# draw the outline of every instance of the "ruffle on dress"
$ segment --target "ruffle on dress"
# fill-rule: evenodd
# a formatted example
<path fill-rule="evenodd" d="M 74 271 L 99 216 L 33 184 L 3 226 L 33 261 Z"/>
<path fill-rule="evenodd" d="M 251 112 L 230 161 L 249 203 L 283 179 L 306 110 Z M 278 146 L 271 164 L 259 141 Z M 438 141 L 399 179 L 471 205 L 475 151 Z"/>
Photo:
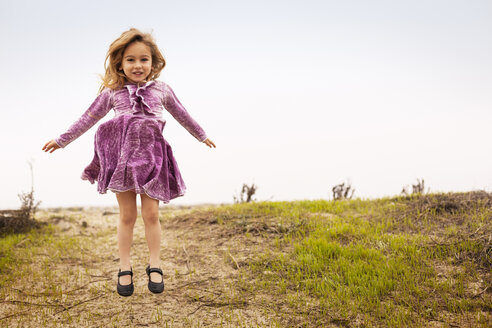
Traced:
<path fill-rule="evenodd" d="M 155 115 L 152 111 L 151 106 L 146 102 L 145 98 L 150 100 L 151 96 L 147 89 L 148 86 L 154 83 L 154 81 L 151 81 L 141 87 L 138 87 L 134 84 L 126 84 L 125 86 L 129 92 L 130 105 L 132 109 L 131 113 L 133 114 L 142 113 L 146 115 L 155 116 Z"/>

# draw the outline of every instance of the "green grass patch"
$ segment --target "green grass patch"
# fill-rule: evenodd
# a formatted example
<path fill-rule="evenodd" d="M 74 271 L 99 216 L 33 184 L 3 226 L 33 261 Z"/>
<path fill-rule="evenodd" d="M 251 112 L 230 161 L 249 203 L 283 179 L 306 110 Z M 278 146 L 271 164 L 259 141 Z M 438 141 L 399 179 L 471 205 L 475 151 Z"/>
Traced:
<path fill-rule="evenodd" d="M 485 326 L 490 319 L 491 305 L 490 289 L 491 255 L 492 197 L 486 193 L 457 193 L 388 198 L 375 200 L 271 202 L 243 204 L 223 207 L 214 213 L 222 222 L 234 226 L 251 225 L 255 220 L 264 224 L 281 224 L 291 228 L 277 234 L 277 247 L 266 251 L 249 264 L 261 287 L 280 295 L 288 295 L 291 306 L 305 307 L 305 296 L 315 298 L 317 304 L 303 317 L 306 323 L 339 324 L 356 327 L 358 322 L 366 326 L 404 327 L 425 325 L 433 321 L 464 326 Z"/>
<path fill-rule="evenodd" d="M 53 272 L 52 265 L 62 261 L 69 260 L 80 253 L 81 244 L 80 239 L 59 234 L 58 229 L 51 225 L 47 225 L 39 229 L 33 229 L 26 233 L 5 235 L 0 240 L 0 286 L 9 286 L 17 280 L 22 280 L 22 274 L 31 274 L 38 267 L 47 268 L 46 272 L 47 276 Z M 53 281 L 53 285 L 56 285 L 56 281 Z M 44 264 L 39 267 L 40 262 Z"/>

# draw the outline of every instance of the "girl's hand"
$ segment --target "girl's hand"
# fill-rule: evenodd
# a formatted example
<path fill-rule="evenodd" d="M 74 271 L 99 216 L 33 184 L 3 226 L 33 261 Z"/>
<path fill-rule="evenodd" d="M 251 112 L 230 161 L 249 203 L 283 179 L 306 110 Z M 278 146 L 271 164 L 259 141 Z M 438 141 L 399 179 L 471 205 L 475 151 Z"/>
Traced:
<path fill-rule="evenodd" d="M 202 142 L 204 143 L 211 148 L 214 147 L 212 148 L 216 148 L 216 145 L 211 140 L 207 138 L 207 139 Z"/>
<path fill-rule="evenodd" d="M 46 143 L 42 149 L 43 150 L 46 152 L 50 151 L 50 153 L 51 153 L 57 149 L 61 148 L 60 147 L 54 140 L 50 140 L 50 141 Z"/>

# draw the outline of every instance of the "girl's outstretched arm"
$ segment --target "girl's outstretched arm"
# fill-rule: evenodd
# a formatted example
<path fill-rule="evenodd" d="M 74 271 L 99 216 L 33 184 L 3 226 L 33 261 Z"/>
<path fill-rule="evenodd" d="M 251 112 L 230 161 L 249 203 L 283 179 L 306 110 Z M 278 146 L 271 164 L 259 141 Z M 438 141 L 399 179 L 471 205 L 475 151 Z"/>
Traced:
<path fill-rule="evenodd" d="M 198 140 L 201 142 L 205 142 L 208 138 L 205 132 L 201 127 L 191 116 L 180 102 L 169 85 L 166 83 L 162 82 L 164 95 L 163 96 L 163 104 L 165 108 L 184 128 Z"/>
<path fill-rule="evenodd" d="M 57 138 L 53 140 L 59 148 L 63 148 L 79 137 L 84 133 L 109 112 L 112 107 L 112 89 L 104 89 L 97 97 L 91 105 L 74 124 L 71 125 L 68 130 Z M 49 146 L 50 141 L 45 146 L 45 148 Z"/>

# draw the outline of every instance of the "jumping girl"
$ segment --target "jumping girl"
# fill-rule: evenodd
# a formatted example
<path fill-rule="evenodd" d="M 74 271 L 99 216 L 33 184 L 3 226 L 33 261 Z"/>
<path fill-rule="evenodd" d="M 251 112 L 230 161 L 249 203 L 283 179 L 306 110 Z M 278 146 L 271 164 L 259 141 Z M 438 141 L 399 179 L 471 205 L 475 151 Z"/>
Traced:
<path fill-rule="evenodd" d="M 204 131 L 185 109 L 168 84 L 157 80 L 166 63 L 151 34 L 132 28 L 122 33 L 110 46 L 105 61 L 105 73 L 99 93 L 93 103 L 67 131 L 44 145 L 42 149 L 51 153 L 57 149 L 65 147 L 89 129 L 113 108 L 115 117 L 99 126 L 95 135 L 93 160 L 83 171 L 81 178 L 97 184 L 98 193 L 105 194 L 108 189 L 115 193 L 119 206 L 120 217 L 117 231 L 120 262 L 118 275 L 117 292 L 123 296 L 131 296 L 134 290 L 132 268 L 130 264 L 130 253 L 133 237 L 133 230 L 137 215 L 136 194 L 140 194 L 142 216 L 145 226 L 145 233 L 150 255 L 146 270 L 149 290 L 154 293 L 161 293 L 164 289 L 163 273 L 160 268 L 160 251 L 161 229 L 158 216 L 159 202 L 168 203 L 172 199 L 184 195 L 186 188 L 170 146 L 162 135 L 165 123 L 162 114 L 164 108 L 192 135 L 198 140 L 211 148 L 217 147 L 207 136 Z"/>

